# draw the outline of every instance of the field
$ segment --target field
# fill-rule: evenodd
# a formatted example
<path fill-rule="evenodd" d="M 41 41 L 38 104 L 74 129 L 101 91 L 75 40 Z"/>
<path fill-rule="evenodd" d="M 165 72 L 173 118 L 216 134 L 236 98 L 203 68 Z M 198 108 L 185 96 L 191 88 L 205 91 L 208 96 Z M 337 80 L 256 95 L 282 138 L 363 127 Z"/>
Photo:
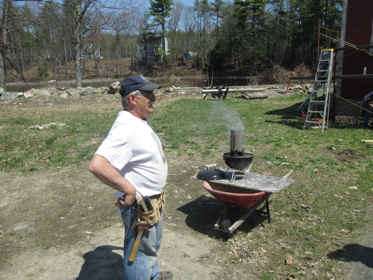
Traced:
<path fill-rule="evenodd" d="M 373 139 L 373 130 L 346 123 L 331 123 L 330 128 L 323 133 L 318 129 L 311 128 L 303 130 L 304 120 L 297 108 L 306 96 L 299 94 L 270 94 L 269 98 L 246 100 L 232 93 L 224 100 L 202 99 L 201 94 L 177 96 L 160 95 L 148 122 L 162 139 L 170 170 L 167 186 L 166 231 L 160 258 L 161 266 L 174 272 L 177 279 L 347 279 L 354 262 L 364 262 L 354 253 L 367 232 L 372 211 L 371 202 L 373 195 L 372 173 L 373 161 L 373 146 L 360 140 Z M 120 279 L 122 230 L 114 206 L 114 192 L 104 186 L 87 171 L 87 165 L 94 152 L 107 133 L 120 107 L 119 97 L 115 95 L 89 95 L 64 100 L 48 97 L 1 101 L 0 203 L 0 265 L 3 279 Z M 260 217 L 264 227 L 252 216 L 228 240 L 212 227 L 223 209 L 222 205 L 210 196 L 201 186 L 202 181 L 190 178 L 212 162 L 226 168 L 221 155 L 229 150 L 230 129 L 240 123 L 245 127 L 245 150 L 255 154 L 251 172 L 280 177 L 293 170 L 290 178 L 295 182 L 280 192 L 270 196 L 271 224 Z"/>

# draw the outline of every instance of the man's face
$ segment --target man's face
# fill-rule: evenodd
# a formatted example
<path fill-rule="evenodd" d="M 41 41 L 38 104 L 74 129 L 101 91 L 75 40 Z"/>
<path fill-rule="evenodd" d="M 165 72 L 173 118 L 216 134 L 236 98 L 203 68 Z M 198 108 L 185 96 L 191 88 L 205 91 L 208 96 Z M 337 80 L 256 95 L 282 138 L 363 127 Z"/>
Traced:
<path fill-rule="evenodd" d="M 135 97 L 136 105 L 134 108 L 134 110 L 137 116 L 138 117 L 144 120 L 154 111 L 153 104 L 156 100 L 156 97 L 153 92 L 145 91 L 140 90 L 141 94 L 141 96 L 139 97 Z"/>

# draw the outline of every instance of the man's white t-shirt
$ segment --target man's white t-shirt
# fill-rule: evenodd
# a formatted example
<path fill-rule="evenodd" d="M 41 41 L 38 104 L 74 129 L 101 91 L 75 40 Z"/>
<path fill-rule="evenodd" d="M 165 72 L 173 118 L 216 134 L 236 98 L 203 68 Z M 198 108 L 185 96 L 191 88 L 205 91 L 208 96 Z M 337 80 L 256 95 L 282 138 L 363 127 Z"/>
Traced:
<path fill-rule="evenodd" d="M 136 188 L 137 192 L 143 196 L 151 196 L 160 194 L 166 183 L 168 168 L 167 161 L 165 156 L 159 139 L 147 122 L 136 117 L 127 111 L 121 110 L 118 114 L 116 119 L 109 133 L 98 149 L 95 154 L 102 156 L 108 160 L 117 170 L 122 176 L 126 179 Z M 120 197 L 123 193 L 117 191 L 117 196 Z"/>

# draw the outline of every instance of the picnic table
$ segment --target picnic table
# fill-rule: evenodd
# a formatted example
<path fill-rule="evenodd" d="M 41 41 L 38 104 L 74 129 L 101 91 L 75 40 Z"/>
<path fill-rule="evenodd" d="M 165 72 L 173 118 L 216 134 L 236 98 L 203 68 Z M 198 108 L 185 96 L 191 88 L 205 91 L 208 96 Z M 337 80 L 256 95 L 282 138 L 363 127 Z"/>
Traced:
<path fill-rule="evenodd" d="M 225 99 L 229 90 L 229 88 L 223 88 L 225 87 L 218 88 L 220 87 L 207 89 L 202 87 L 202 93 L 205 94 L 205 95 L 203 99 L 205 99 L 210 93 L 213 98 L 224 99 Z"/>

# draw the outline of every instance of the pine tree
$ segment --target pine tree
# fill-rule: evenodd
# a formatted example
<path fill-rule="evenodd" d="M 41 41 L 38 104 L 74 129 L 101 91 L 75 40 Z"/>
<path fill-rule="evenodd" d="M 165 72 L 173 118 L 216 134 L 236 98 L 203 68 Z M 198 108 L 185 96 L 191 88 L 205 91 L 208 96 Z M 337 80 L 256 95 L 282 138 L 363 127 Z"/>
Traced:
<path fill-rule="evenodd" d="M 162 54 L 163 58 L 163 72 L 165 71 L 166 61 L 166 27 L 167 19 L 170 15 L 170 13 L 174 4 L 172 0 L 150 0 L 150 15 L 154 17 L 154 21 L 156 25 L 160 25 L 162 30 L 161 32 L 162 38 L 162 44 L 163 50 L 161 54 Z"/>

